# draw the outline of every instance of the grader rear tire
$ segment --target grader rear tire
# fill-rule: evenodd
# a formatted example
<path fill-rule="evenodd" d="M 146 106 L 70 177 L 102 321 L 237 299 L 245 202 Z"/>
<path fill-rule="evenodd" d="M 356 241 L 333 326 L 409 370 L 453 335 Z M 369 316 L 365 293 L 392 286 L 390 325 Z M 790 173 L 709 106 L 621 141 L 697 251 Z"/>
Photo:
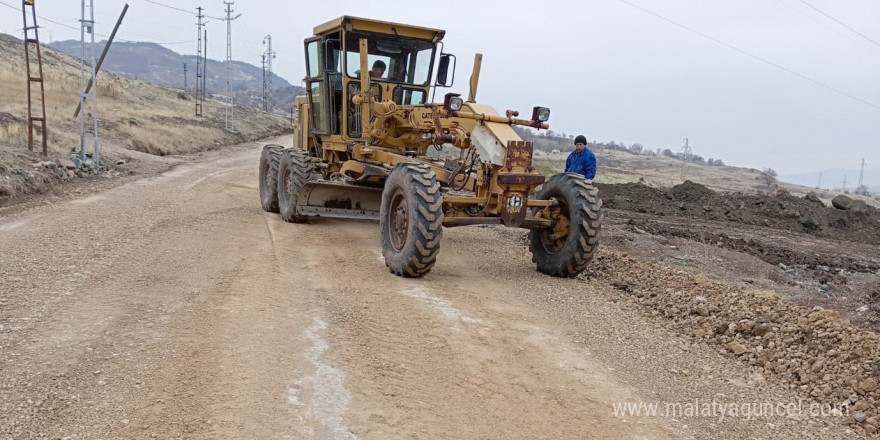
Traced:
<path fill-rule="evenodd" d="M 555 197 L 560 205 L 560 217 L 555 228 L 549 229 L 534 229 L 529 232 L 530 250 L 539 271 L 555 277 L 575 277 L 585 269 L 588 263 L 593 257 L 599 242 L 599 235 L 604 215 L 597 189 L 581 175 L 565 173 L 555 175 L 549 178 L 538 195 L 538 199 L 548 200 Z"/>
<path fill-rule="evenodd" d="M 298 149 L 285 149 L 281 155 L 277 181 L 278 201 L 281 216 L 285 221 L 293 223 L 303 223 L 307 221 L 307 216 L 297 214 L 296 208 L 299 192 L 307 182 L 312 171 L 312 163 L 304 150 Z"/>
<path fill-rule="evenodd" d="M 270 144 L 264 146 L 261 155 L 259 165 L 259 189 L 262 209 L 267 212 L 275 213 L 279 213 L 277 179 L 281 154 L 284 148 L 280 145 Z"/>
<path fill-rule="evenodd" d="M 443 214 L 440 186 L 433 171 L 423 165 L 408 163 L 400 163 L 392 170 L 385 184 L 380 207 L 380 224 L 382 249 L 385 261 L 391 272 L 399 276 L 417 278 L 426 275 L 434 265 L 440 248 Z"/>

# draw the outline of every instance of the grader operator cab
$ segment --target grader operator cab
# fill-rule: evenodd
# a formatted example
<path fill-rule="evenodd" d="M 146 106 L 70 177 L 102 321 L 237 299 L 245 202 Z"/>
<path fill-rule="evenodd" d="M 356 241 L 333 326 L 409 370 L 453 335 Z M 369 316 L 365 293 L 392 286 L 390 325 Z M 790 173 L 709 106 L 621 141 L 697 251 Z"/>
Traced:
<path fill-rule="evenodd" d="M 518 112 L 509 110 L 503 115 L 475 100 L 482 57 L 476 54 L 468 99 L 452 93 L 445 94 L 442 104 L 433 104 L 432 92 L 454 83 L 455 56 L 442 52 L 445 31 L 346 16 L 315 27 L 314 36 L 305 40 L 307 95 L 295 99 L 294 141 L 292 147 L 265 145 L 259 163 L 261 207 L 268 212 L 279 212 L 286 222 L 303 223 L 312 216 L 379 220 L 384 259 L 391 272 L 404 277 L 421 277 L 430 271 L 436 260 L 444 227 L 487 224 L 529 229 L 530 250 L 539 271 L 553 276 L 572 277 L 583 271 L 596 250 L 603 217 L 602 202 L 594 186 L 578 174 L 558 174 L 547 179 L 532 167 L 533 144 L 523 141 L 513 129 L 515 125 L 547 129 L 550 110 L 534 106 L 529 119 L 521 119 Z M 437 157 L 439 151 L 453 151 L 452 157 Z"/>

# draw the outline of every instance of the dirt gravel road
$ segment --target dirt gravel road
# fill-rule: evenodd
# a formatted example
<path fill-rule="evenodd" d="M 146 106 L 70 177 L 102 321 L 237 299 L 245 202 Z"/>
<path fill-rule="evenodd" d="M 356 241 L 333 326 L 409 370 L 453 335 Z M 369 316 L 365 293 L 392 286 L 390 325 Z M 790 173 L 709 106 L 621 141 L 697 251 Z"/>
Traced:
<path fill-rule="evenodd" d="M 128 439 L 133 438 L 509 439 L 520 438 L 720 438 L 773 437 L 825 438 L 849 434 L 839 425 L 800 420 L 690 419 L 614 416 L 614 402 L 646 402 L 689 397 L 698 391 L 707 397 L 792 398 L 771 385 L 747 386 L 740 365 L 709 348 L 691 348 L 638 313 L 610 300 L 609 293 L 584 281 L 552 279 L 536 273 L 516 231 L 475 228 L 447 229 L 438 264 L 426 278 L 415 280 L 394 277 L 383 265 L 375 223 L 318 219 L 307 225 L 288 224 L 260 210 L 257 186 L 258 144 L 250 144 L 221 155 L 86 197 L 65 200 L 0 217 L 0 438 Z"/>

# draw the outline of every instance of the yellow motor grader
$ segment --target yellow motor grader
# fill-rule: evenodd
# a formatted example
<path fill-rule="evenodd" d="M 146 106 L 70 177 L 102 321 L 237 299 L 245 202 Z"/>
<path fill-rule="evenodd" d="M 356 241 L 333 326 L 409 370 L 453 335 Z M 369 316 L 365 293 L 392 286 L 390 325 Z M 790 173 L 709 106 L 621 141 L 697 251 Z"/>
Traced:
<path fill-rule="evenodd" d="M 379 220 L 384 259 L 391 272 L 402 277 L 422 277 L 435 265 L 444 227 L 491 224 L 530 229 L 530 250 L 539 271 L 553 276 L 572 277 L 583 271 L 596 250 L 603 217 L 602 202 L 591 182 L 576 174 L 558 174 L 547 179 L 532 167 L 533 144 L 521 140 L 513 126 L 547 129 L 550 109 L 536 106 L 527 120 L 511 109 L 502 114 L 475 100 L 482 58 L 476 54 L 467 100 L 455 93 L 445 93 L 441 103 L 432 103 L 437 88 L 453 86 L 456 56 L 443 52 L 443 30 L 344 16 L 315 27 L 313 36 L 305 40 L 307 95 L 295 98 L 294 143 L 289 149 L 278 145 L 264 145 L 259 165 L 260 195 L 264 211 L 279 212 L 285 221 L 304 224 L 310 216 Z"/>

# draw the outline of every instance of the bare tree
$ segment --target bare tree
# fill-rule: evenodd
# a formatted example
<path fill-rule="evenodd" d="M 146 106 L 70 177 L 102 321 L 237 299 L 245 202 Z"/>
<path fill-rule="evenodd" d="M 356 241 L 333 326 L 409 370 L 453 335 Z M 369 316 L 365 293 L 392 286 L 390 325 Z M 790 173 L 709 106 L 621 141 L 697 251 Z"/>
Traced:
<path fill-rule="evenodd" d="M 764 183 L 769 187 L 776 183 L 778 174 L 774 169 L 770 168 L 764 168 L 761 174 L 761 178 Z"/>

